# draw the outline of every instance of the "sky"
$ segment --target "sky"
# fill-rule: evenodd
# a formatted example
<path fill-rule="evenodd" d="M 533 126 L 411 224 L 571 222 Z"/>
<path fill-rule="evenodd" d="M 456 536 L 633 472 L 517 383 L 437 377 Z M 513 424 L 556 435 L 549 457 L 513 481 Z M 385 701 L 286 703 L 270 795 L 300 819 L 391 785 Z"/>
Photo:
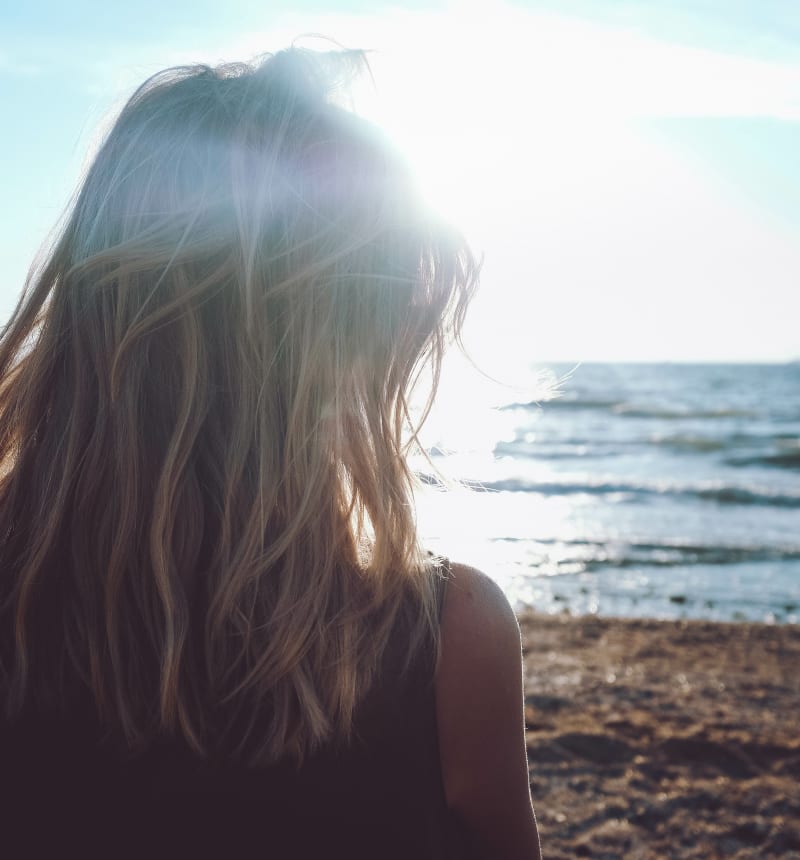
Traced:
<path fill-rule="evenodd" d="M 794 0 L 540 0 L 524 3 L 267 3 L 244 0 L 118 3 L 33 1 L 0 11 L 0 102 L 4 119 L 0 145 L 0 319 L 11 313 L 34 255 L 63 210 L 100 135 L 135 85 L 160 68 L 180 63 L 243 60 L 286 46 L 302 34 L 319 33 L 347 46 L 368 49 L 375 82 L 357 91 L 357 107 L 387 127 L 414 164 L 432 203 L 463 228 L 484 261 L 482 285 L 469 320 L 466 345 L 489 374 L 545 361 L 783 361 L 800 359 L 800 7 Z"/>

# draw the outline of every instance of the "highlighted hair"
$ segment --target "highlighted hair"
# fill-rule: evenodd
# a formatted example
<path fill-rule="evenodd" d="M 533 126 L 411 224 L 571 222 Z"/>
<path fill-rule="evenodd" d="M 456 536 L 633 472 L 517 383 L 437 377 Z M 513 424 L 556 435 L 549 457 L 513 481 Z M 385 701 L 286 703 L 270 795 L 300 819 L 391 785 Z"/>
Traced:
<path fill-rule="evenodd" d="M 358 52 L 319 54 L 293 49 L 251 64 L 178 67 L 151 76 L 131 97 L 96 155 L 51 253 L 30 275 L 24 295 L 0 339 L 0 692 L 10 718 L 30 705 L 64 707 L 72 689 L 88 694 L 102 722 L 131 748 L 145 748 L 156 736 L 180 736 L 200 755 L 220 750 L 255 766 L 289 756 L 298 761 L 321 745 L 350 738 L 358 702 L 371 685 L 398 618 L 409 618 L 408 660 L 431 641 L 438 647 L 434 573 L 418 545 L 411 503 L 413 480 L 405 455 L 415 436 L 407 399 L 423 367 L 432 370 L 434 392 L 444 347 L 458 333 L 478 270 L 460 236 L 424 211 L 403 162 L 377 130 L 333 101 L 337 88 L 364 60 Z"/>

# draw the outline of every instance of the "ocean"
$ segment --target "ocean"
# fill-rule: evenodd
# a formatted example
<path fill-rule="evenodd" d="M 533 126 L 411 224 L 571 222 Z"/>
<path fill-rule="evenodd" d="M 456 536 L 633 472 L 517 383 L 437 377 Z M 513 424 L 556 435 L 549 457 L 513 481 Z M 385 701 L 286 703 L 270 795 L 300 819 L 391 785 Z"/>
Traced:
<path fill-rule="evenodd" d="M 491 451 L 467 452 L 436 446 L 431 459 L 439 471 L 462 482 L 460 489 L 424 491 L 418 503 L 421 532 L 430 547 L 483 569 L 498 581 L 517 608 L 532 606 L 540 612 L 799 623 L 800 619 L 800 362 L 781 365 L 600 364 L 550 365 L 538 370 L 562 381 L 559 394 L 552 399 L 509 403 L 495 410 L 499 431 Z"/>

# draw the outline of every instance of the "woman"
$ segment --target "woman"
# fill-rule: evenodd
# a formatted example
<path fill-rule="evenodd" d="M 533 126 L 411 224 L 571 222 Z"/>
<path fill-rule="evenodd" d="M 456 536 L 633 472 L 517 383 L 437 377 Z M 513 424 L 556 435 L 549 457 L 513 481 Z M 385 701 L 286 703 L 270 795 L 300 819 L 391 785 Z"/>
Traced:
<path fill-rule="evenodd" d="M 407 397 L 423 366 L 432 368 L 434 386 L 447 339 L 459 332 L 477 270 L 460 237 L 424 212 L 402 161 L 376 130 L 333 101 L 362 55 L 292 50 L 249 64 L 172 68 L 150 78 L 130 98 L 91 165 L 57 242 L 30 282 L 0 341 L 0 653 L 2 841 L 23 856 L 49 855 L 55 843 L 66 856 L 312 857 L 324 850 L 336 857 L 539 857 L 538 838 L 530 802 L 522 716 L 520 632 L 506 599 L 482 573 L 424 555 L 415 535 L 406 441 L 414 438 Z"/>

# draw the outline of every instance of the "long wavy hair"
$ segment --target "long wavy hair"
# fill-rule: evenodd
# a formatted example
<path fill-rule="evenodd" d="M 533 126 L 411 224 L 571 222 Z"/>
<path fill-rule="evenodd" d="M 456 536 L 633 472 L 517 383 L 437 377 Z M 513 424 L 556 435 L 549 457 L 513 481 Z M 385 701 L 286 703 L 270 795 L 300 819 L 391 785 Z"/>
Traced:
<path fill-rule="evenodd" d="M 437 637 L 434 571 L 418 545 L 412 502 L 414 477 L 405 458 L 417 432 L 408 398 L 422 372 L 432 397 L 444 348 L 460 328 L 478 269 L 460 234 L 426 212 L 402 158 L 373 126 L 335 101 L 363 54 L 292 49 L 246 64 L 179 66 L 151 76 L 128 100 L 90 165 L 49 252 L 32 268 L 22 298 L 0 337 L 0 692 L 8 720 L 32 707 L 63 708 L 77 688 L 103 724 L 130 749 L 146 748 L 158 736 L 180 737 L 199 755 L 221 750 L 253 766 L 286 757 L 299 761 L 322 744 L 350 739 L 358 703 L 372 684 L 398 618 L 406 617 L 408 660 Z"/>

